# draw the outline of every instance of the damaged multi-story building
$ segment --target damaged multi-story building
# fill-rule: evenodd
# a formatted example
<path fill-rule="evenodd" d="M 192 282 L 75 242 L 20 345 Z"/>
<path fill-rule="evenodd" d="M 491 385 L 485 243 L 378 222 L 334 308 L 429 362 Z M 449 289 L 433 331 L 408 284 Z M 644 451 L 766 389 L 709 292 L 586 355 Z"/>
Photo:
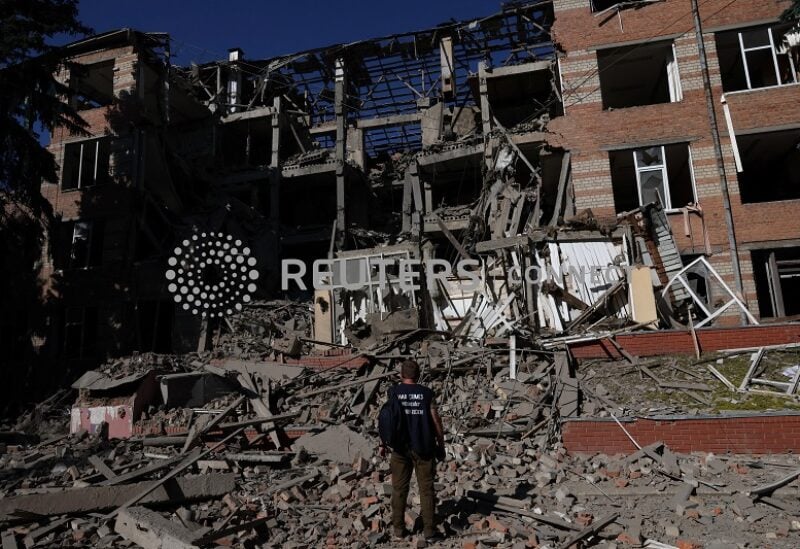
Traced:
<path fill-rule="evenodd" d="M 51 238 L 45 272 L 46 288 L 60 305 L 41 338 L 56 356 L 70 360 L 95 360 L 136 350 L 177 351 L 196 348 L 218 326 L 203 320 L 169 293 L 164 273 L 174 248 L 191 235 L 223 233 L 246 242 L 259 264 L 258 298 L 281 292 L 281 260 L 334 260 L 333 290 L 314 291 L 315 340 L 337 344 L 361 340 L 401 327 L 425 327 L 476 338 L 522 333 L 567 336 L 597 327 L 694 325 L 751 323 L 799 314 L 800 222 L 797 217 L 800 127 L 797 34 L 778 19 L 789 2 L 704 0 L 695 13 L 692 0 L 638 1 L 558 0 L 506 3 L 499 12 L 479 19 L 267 59 L 233 47 L 225 60 L 185 67 L 171 64 L 169 36 L 123 29 L 81 40 L 65 48 L 72 67 L 59 75 L 75 91 L 74 104 L 88 124 L 89 137 L 56 131 L 49 146 L 62 169 L 60 182 L 41 186 L 60 221 Z M 465 291 L 465 278 L 454 271 L 417 290 L 402 288 L 392 265 L 403 258 L 443 265 L 469 259 L 480 289 Z M 366 284 L 349 290 L 341 274 L 358 271 Z M 388 286 L 375 279 L 379 262 L 388 262 Z M 537 266 L 545 275 L 535 280 L 520 275 Z"/>

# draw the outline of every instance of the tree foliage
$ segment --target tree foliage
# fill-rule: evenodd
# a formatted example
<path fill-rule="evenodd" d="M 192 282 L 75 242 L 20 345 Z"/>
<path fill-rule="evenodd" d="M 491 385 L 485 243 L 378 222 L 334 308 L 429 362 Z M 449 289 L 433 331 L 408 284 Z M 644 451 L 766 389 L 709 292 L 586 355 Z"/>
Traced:
<path fill-rule="evenodd" d="M 793 0 L 792 5 L 784 11 L 781 18 L 785 21 L 794 21 L 796 28 L 800 23 L 800 0 Z"/>
<path fill-rule="evenodd" d="M 69 89 L 55 79 L 55 74 L 63 65 L 60 48 L 49 43 L 54 37 L 83 36 L 91 31 L 78 21 L 78 0 L 0 0 L 0 187 L 4 195 L 38 210 L 41 205 L 40 185 L 42 181 L 56 181 L 58 169 L 54 157 L 40 143 L 38 130 L 45 129 L 52 131 L 54 127 L 64 127 L 76 133 L 84 133 L 86 124 L 65 100 L 69 95 Z"/>

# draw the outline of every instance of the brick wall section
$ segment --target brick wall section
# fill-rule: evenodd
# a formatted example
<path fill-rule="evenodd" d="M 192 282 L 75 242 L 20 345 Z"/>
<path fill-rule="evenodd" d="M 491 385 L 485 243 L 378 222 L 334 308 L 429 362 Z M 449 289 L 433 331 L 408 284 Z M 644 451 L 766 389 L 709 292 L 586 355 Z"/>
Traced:
<path fill-rule="evenodd" d="M 661 441 L 674 451 L 685 453 L 692 452 L 703 452 L 749 454 L 762 454 L 796 452 L 800 451 L 800 415 L 788 414 L 688 418 L 652 419 L 638 418 L 621 422 L 634 439 L 642 446 Z M 612 419 L 592 420 L 567 420 L 562 423 L 562 440 L 567 451 L 574 454 L 594 453 L 615 454 L 630 454 L 637 450 L 622 430 Z"/>
<path fill-rule="evenodd" d="M 591 12 L 589 0 L 555 0 L 554 38 L 561 48 L 560 67 L 564 90 L 565 116 L 553 120 L 549 127 L 572 152 L 573 187 L 578 208 L 591 208 L 600 216 L 614 214 L 614 204 L 608 150 L 639 146 L 658 141 L 686 141 L 690 144 L 698 201 L 702 207 L 713 254 L 710 259 L 729 286 L 735 287 L 730 261 L 728 235 L 700 68 L 699 52 L 695 39 L 690 0 L 670 0 L 599 17 Z M 790 2 L 782 0 L 758 0 L 732 3 L 728 0 L 708 0 L 700 3 L 714 100 L 720 129 L 745 292 L 744 298 L 754 312 L 758 313 L 752 263 L 748 248 L 784 245 L 800 240 L 800 217 L 795 214 L 800 206 L 799 200 L 755 204 L 741 204 L 734 160 L 721 103 L 722 89 L 713 30 L 730 26 L 745 26 L 777 19 Z M 684 99 L 679 102 L 602 111 L 596 48 L 630 44 L 659 38 L 674 40 Z M 800 84 L 782 87 L 729 93 L 727 97 L 735 130 L 759 130 L 800 125 Z M 705 251 L 702 225 L 697 214 L 690 217 L 690 231 L 685 231 L 683 216 L 671 214 L 670 218 L 681 253 L 701 253 Z"/>
<path fill-rule="evenodd" d="M 719 328 L 703 328 L 696 330 L 701 350 L 706 352 L 763 346 L 788 344 L 800 342 L 800 323 L 741 327 Z M 667 354 L 677 354 L 690 355 L 695 353 L 692 336 L 688 331 L 673 330 L 617 335 L 616 340 L 623 349 L 635 356 L 657 356 Z M 569 348 L 575 358 L 581 359 L 596 358 L 621 358 L 615 347 L 606 340 L 571 343 Z"/>

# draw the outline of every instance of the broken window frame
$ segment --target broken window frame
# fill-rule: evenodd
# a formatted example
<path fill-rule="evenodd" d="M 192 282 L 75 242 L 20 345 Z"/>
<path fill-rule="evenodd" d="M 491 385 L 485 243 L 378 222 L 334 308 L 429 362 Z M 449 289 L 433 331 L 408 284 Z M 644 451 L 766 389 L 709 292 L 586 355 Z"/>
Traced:
<path fill-rule="evenodd" d="M 744 67 L 744 71 L 748 89 L 761 89 L 759 88 L 753 88 L 750 73 L 748 59 L 748 53 L 764 50 L 770 50 L 777 84 L 775 86 L 789 85 L 797 82 L 796 70 L 792 56 L 787 53 L 781 54 L 776 50 L 773 30 L 773 26 L 765 29 L 751 29 L 738 32 L 739 43 Z M 745 32 L 753 32 L 759 30 L 766 30 L 769 38 L 769 45 L 758 46 L 754 47 L 745 47 L 744 42 L 744 36 Z M 791 70 L 792 82 L 782 82 L 778 60 L 779 55 L 785 55 L 788 59 Z M 762 86 L 766 88 L 772 86 Z"/>
<path fill-rule="evenodd" d="M 786 252 L 798 254 L 800 247 L 787 247 L 789 248 L 765 249 L 752 250 L 751 255 L 753 263 L 753 269 L 756 274 L 755 283 L 757 298 L 762 318 L 777 318 L 792 317 L 796 315 L 796 310 L 786 311 L 794 305 L 784 293 L 783 279 L 789 279 L 800 278 L 800 258 L 785 257 Z M 765 297 L 769 302 L 769 310 L 764 307 Z M 779 258 L 779 254 L 785 256 Z"/>
<path fill-rule="evenodd" d="M 598 49 L 597 55 L 600 83 L 600 90 L 603 110 L 616 110 L 620 109 L 680 102 L 684 99 L 676 46 L 674 40 L 659 40 L 654 42 L 645 42 L 622 47 L 615 47 Z M 638 48 L 666 48 L 668 42 L 670 52 L 664 56 L 665 64 L 667 93 L 668 101 L 642 102 L 635 100 L 630 104 L 614 105 L 611 100 L 612 94 L 609 88 L 613 88 L 613 84 L 607 80 L 611 78 L 606 69 L 610 69 Z M 606 61 L 606 57 L 611 57 L 611 61 Z M 606 79 L 604 84 L 604 74 Z"/>
<path fill-rule="evenodd" d="M 98 266 L 102 264 L 102 222 L 94 220 L 76 220 L 70 223 L 72 229 L 71 234 L 69 253 L 66 264 L 68 269 L 87 269 Z M 80 241 L 84 241 L 79 244 L 81 248 L 76 247 Z"/>
<path fill-rule="evenodd" d="M 668 212 L 677 210 L 679 208 L 673 208 L 667 164 L 666 149 L 666 145 L 662 144 L 649 147 L 641 147 L 631 150 L 634 161 L 634 168 L 636 176 L 639 205 L 642 206 L 646 204 L 643 200 L 642 183 L 642 173 L 660 171 L 662 175 L 662 187 L 664 191 L 664 197 L 657 191 L 661 205 Z M 645 150 L 659 148 L 661 156 L 661 164 L 657 166 L 646 166 L 640 167 L 637 153 Z M 697 194 L 691 147 L 687 144 L 688 158 L 693 196 L 695 204 L 697 201 Z"/>
<path fill-rule="evenodd" d="M 719 59 L 721 75 L 726 92 L 731 93 L 792 85 L 800 83 L 798 75 L 798 65 L 793 54 L 793 47 L 783 48 L 783 41 L 776 41 L 776 28 L 781 33 L 781 25 L 749 27 L 717 34 L 717 43 L 719 48 L 719 42 L 723 36 L 731 36 L 730 42 L 735 41 L 738 47 L 738 54 L 741 58 L 738 69 L 743 73 L 744 81 L 735 83 L 740 86 L 744 83 L 744 87 L 731 87 L 729 80 L 735 76 L 727 75 L 731 71 L 723 72 L 722 58 Z M 748 62 L 748 55 L 769 50 L 774 72 L 774 84 L 754 86 L 750 68 L 752 60 Z M 757 46 L 745 46 L 745 34 L 764 31 L 770 43 Z M 781 73 L 781 56 L 787 60 L 790 71 L 790 79 L 783 81 Z M 731 35 L 736 34 L 735 40 Z"/>
<path fill-rule="evenodd" d="M 108 138 L 104 137 L 99 137 L 65 144 L 62 165 L 61 190 L 66 191 L 78 190 L 103 184 L 107 182 L 109 175 L 109 163 L 110 155 L 108 147 Z M 79 147 L 78 158 L 77 157 L 78 169 L 75 178 L 74 185 L 66 186 L 68 179 L 67 174 L 72 173 L 67 164 L 70 157 L 69 150 L 74 147 Z M 89 182 L 84 182 L 84 154 L 87 150 L 87 145 L 94 144 L 92 174 Z"/>
<path fill-rule="evenodd" d="M 697 308 L 706 316 L 693 326 L 696 329 L 713 322 L 721 316 L 729 309 L 736 306 L 752 325 L 759 325 L 758 320 L 754 317 L 746 306 L 724 281 L 720 275 L 712 266 L 704 256 L 700 256 L 672 277 L 662 290 L 660 298 L 667 300 L 669 293 L 678 282 L 689 294 Z M 696 272 L 698 268 L 702 268 L 707 273 L 706 280 L 715 282 L 727 295 L 719 295 L 719 302 L 726 298 L 729 300 L 719 305 L 715 304 L 707 304 L 705 300 L 694 292 L 686 274 Z"/>

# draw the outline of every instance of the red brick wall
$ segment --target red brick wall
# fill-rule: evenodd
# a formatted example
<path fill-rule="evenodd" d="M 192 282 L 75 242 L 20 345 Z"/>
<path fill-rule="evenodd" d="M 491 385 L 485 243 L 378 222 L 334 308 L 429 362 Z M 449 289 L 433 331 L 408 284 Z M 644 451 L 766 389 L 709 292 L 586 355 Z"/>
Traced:
<path fill-rule="evenodd" d="M 787 344 L 800 342 L 800 323 L 743 327 L 719 328 L 703 328 L 696 330 L 701 350 L 705 352 L 752 347 Z M 620 335 L 615 339 L 623 349 L 635 356 L 657 356 L 667 354 L 680 354 L 689 355 L 695 352 L 692 336 L 688 331 L 672 330 L 664 330 L 656 332 L 648 332 Z M 614 346 L 606 340 L 593 341 L 573 343 L 569 345 L 570 350 L 575 358 L 621 358 Z"/>
<path fill-rule="evenodd" d="M 708 417 L 685 419 L 648 419 L 620 420 L 624 427 L 642 447 L 658 441 L 664 442 L 671 450 L 679 452 L 699 452 L 760 454 L 794 452 L 800 451 L 800 415 L 785 414 L 748 416 Z M 568 420 L 562 423 L 562 438 L 565 448 L 571 453 L 629 454 L 635 452 L 636 448 L 617 424 L 611 419 L 605 420 Z"/>
<path fill-rule="evenodd" d="M 577 207 L 591 207 L 599 215 L 613 214 L 614 203 L 607 149 L 641 145 L 649 141 L 680 139 L 690 140 L 697 195 L 704 212 L 713 253 L 711 261 L 729 285 L 734 288 L 727 231 L 720 186 L 693 27 L 690 0 L 670 0 L 602 17 L 591 14 L 588 0 L 555 0 L 556 19 L 553 29 L 554 38 L 564 52 L 560 59 L 566 115 L 552 121 L 549 127 L 561 143 L 573 151 L 573 179 Z M 758 0 L 732 3 L 728 0 L 710 0 L 700 3 L 713 95 L 722 141 L 745 292 L 744 298 L 754 312 L 758 310 L 751 258 L 745 249 L 749 243 L 759 247 L 764 242 L 789 243 L 800 238 L 800 216 L 795 215 L 800 205 L 798 200 L 746 205 L 741 203 L 734 160 L 721 103 L 722 89 L 713 30 L 732 25 L 758 24 L 777 19 L 789 3 L 783 0 Z M 595 47 L 624 44 L 659 37 L 672 39 L 674 37 L 684 99 L 679 102 L 602 111 Z M 729 93 L 727 97 L 735 130 L 765 129 L 800 124 L 800 84 L 786 87 Z M 692 219 L 690 236 L 685 235 L 682 216 L 670 215 L 679 246 L 684 253 L 700 253 L 704 251 L 702 228 L 697 217 Z"/>

